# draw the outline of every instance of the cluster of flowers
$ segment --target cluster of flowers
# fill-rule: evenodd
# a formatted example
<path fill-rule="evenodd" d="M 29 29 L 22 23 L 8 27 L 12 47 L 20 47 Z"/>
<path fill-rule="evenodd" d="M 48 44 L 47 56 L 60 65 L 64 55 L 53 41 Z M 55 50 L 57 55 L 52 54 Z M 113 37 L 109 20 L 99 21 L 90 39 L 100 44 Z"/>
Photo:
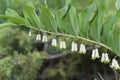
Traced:
<path fill-rule="evenodd" d="M 43 43 L 48 41 L 47 35 L 44 34 L 42 37 L 40 33 L 38 35 L 37 33 L 36 39 L 37 41 L 42 40 Z M 31 35 L 31 31 L 29 31 L 29 38 Z"/>
<path fill-rule="evenodd" d="M 71 47 L 71 51 L 74 52 L 79 52 L 81 54 L 86 54 L 86 46 L 84 44 L 80 44 L 79 50 L 78 51 L 78 47 L 77 43 L 73 42 L 72 41 Z M 101 63 L 106 63 L 106 64 L 110 62 L 110 57 L 109 59 L 108 53 L 102 53 L 101 60 L 100 59 Z M 98 49 L 96 48 L 97 49 L 93 49 L 92 52 L 91 58 L 92 60 L 99 59 L 100 58 Z M 112 59 L 110 67 L 116 70 L 120 69 L 120 67 L 116 59 L 114 59 L 116 58 Z M 37 34 L 36 39 L 36 40 L 43 40 L 41 41 L 43 42 L 47 42 L 48 38 L 47 40 L 47 35 L 43 35 L 42 38 L 42 39 L 41 38 L 41 34 Z M 66 42 L 64 41 L 60 41 L 60 46 L 59 44 L 60 49 L 66 49 Z M 52 40 L 51 44 L 53 47 L 57 47 L 58 46 L 57 41 L 55 38 L 53 39 Z M 29 36 L 31 36 L 31 32 L 29 32 Z"/>
<path fill-rule="evenodd" d="M 101 60 L 100 59 L 101 63 L 106 63 L 106 64 L 110 62 L 110 57 L 109 59 L 108 53 L 102 53 Z M 120 67 L 116 59 L 114 59 L 116 58 L 112 59 L 110 67 L 116 70 L 120 69 Z M 98 59 L 100 58 L 98 49 L 96 48 L 97 49 L 93 49 L 92 52 L 92 56 L 91 56 L 93 60 Z"/>

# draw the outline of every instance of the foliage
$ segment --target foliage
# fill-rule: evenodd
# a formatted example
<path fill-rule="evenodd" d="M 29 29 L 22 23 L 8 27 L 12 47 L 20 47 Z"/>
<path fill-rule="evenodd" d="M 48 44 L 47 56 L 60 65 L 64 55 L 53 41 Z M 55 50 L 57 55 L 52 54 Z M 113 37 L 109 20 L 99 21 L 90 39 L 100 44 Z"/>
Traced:
<path fill-rule="evenodd" d="M 20 25 L 24 25 L 31 28 L 36 29 L 41 31 L 50 33 L 55 34 L 62 35 L 66 35 L 80 38 L 81 39 L 95 43 L 115 52 L 119 57 L 120 48 L 119 50 L 119 39 L 120 33 L 119 35 L 120 30 L 118 25 L 119 25 L 118 21 L 120 16 L 119 11 L 116 11 L 115 14 L 113 14 L 108 17 L 105 16 L 105 14 L 112 10 L 107 10 L 103 0 L 94 0 L 87 8 L 83 9 L 79 12 L 74 5 L 70 0 L 66 0 L 64 5 L 62 8 L 54 10 L 50 9 L 46 2 L 45 1 L 44 6 L 41 2 L 40 5 L 37 7 L 40 8 L 36 10 L 36 9 L 31 1 L 28 0 L 24 5 L 23 10 L 24 17 L 20 16 L 19 15 L 17 12 L 11 9 L 7 9 L 5 15 L 1 15 L 0 17 L 2 17 L 6 18 L 11 21 L 12 24 Z M 119 8 L 119 6 L 116 6 L 116 8 Z M 4 22 L 1 26 L 1 28 L 3 24 L 5 24 Z M 6 23 L 6 25 L 8 24 L 10 23 Z M 38 11 L 38 12 L 35 11 L 39 10 Z M 13 14 L 15 15 L 12 15 Z"/>
<path fill-rule="evenodd" d="M 25 80 L 27 79 L 28 80 L 32 80 L 36 77 L 37 71 L 37 69 L 39 69 L 41 62 L 41 55 L 38 53 L 34 53 L 30 54 L 30 53 L 26 55 L 20 54 L 16 54 L 13 56 L 8 56 L 0 60 L 0 66 L 1 64 L 0 69 L 0 79 L 5 80 L 11 80 L 9 79 L 16 80 L 22 80 L 20 79 Z"/>
<path fill-rule="evenodd" d="M 0 79 L 3 80 L 31 80 L 35 79 L 37 74 L 39 74 L 38 71 L 40 68 L 43 61 L 46 57 L 46 56 L 41 53 L 43 52 L 39 52 L 36 50 L 31 51 L 33 47 L 32 46 L 33 44 L 29 42 L 32 42 L 32 38 L 28 38 L 28 36 L 24 30 L 23 32 L 23 28 L 21 33 L 21 30 L 22 29 L 20 29 L 13 27 L 11 28 L 7 27 L 2 30 L 0 30 L 0 45 L 1 43 L 0 48 L 1 48 L 0 53 Z M 14 32 L 13 30 L 14 28 Z"/>
<path fill-rule="evenodd" d="M 108 68 L 109 64 L 105 65 L 102 65 L 97 59 L 94 63 L 88 56 L 90 56 L 90 50 L 86 56 L 77 54 L 76 55 L 72 54 L 71 55 L 70 52 L 65 51 L 65 53 L 69 53 L 70 54 L 64 54 L 64 49 L 62 53 L 58 54 L 59 50 L 58 45 L 55 54 L 64 55 L 63 57 L 58 57 L 57 59 L 53 59 L 53 60 L 48 56 L 46 61 L 46 59 L 45 52 L 41 52 L 36 48 L 38 47 L 39 49 L 43 47 L 40 42 L 38 43 L 34 40 L 35 38 L 35 34 L 39 32 L 41 33 L 44 32 L 48 33 L 53 34 L 52 37 L 57 38 L 58 42 L 62 40 L 66 40 L 67 42 L 67 48 L 70 48 L 71 44 L 70 43 L 74 40 L 78 42 L 78 43 L 82 43 L 84 41 L 88 41 L 86 46 L 89 48 L 88 44 L 89 45 L 93 48 L 94 46 L 90 44 L 93 43 L 104 47 L 114 52 L 119 56 L 120 47 L 119 38 L 120 37 L 119 20 L 120 15 L 119 12 L 119 5 L 118 5 L 120 1 L 118 0 L 115 3 L 115 0 L 59 0 L 35 0 L 37 1 L 31 0 L 33 1 L 27 0 L 24 1 L 20 0 L 0 0 L 2 1 L 1 5 L 0 13 L 4 13 L 4 10 L 6 15 L 0 15 L 0 19 L 7 22 L 0 24 L 0 50 L 0 79 L 5 80 L 34 80 L 39 74 L 40 72 L 40 78 L 43 78 L 43 80 L 54 80 L 58 79 L 67 80 L 71 80 L 75 79 L 80 80 L 85 78 L 85 80 L 88 79 L 87 77 L 92 75 L 92 80 L 94 76 L 95 77 L 97 78 L 96 74 L 97 71 L 103 73 L 102 75 L 107 74 L 111 74 L 110 70 L 112 69 Z M 48 40 L 48 43 L 44 45 L 50 48 L 46 50 L 51 56 L 54 51 L 53 47 L 49 46 L 50 42 Z M 33 28 L 29 30 L 35 29 L 33 32 L 32 37 L 28 37 L 25 33 L 29 31 L 26 27 Z M 56 36 L 56 35 L 61 36 L 59 40 Z M 2 3 L 4 3 L 6 2 L 10 4 L 4 5 Z M 99 51 L 104 53 L 103 49 Z M 9 8 L 5 11 L 6 6 Z M 42 65 L 43 59 L 45 59 L 43 64 Z M 21 8 L 21 7 L 23 6 L 23 12 Z M 114 58 L 111 55 L 110 58 Z M 50 36 L 49 35 L 51 41 L 51 34 Z M 87 65 L 92 65 L 90 66 L 85 66 Z M 34 32 L 36 30 L 38 32 Z M 48 1 L 46 2 L 43 1 Z M 83 39 L 81 40 L 78 39 Z M 100 68 L 98 67 L 101 66 Z M 113 78 L 108 78 L 111 79 Z"/>

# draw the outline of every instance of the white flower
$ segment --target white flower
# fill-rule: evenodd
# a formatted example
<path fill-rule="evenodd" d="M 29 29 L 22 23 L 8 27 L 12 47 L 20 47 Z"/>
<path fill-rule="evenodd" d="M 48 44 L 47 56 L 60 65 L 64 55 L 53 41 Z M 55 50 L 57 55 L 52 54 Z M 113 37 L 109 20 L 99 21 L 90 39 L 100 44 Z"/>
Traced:
<path fill-rule="evenodd" d="M 108 54 L 109 53 L 103 53 L 101 58 L 101 62 L 104 63 L 109 63 L 110 61 Z"/>
<path fill-rule="evenodd" d="M 63 47 L 63 49 L 66 49 L 66 42 L 64 41 L 62 41 Z"/>
<path fill-rule="evenodd" d="M 73 52 L 77 52 L 78 50 L 77 43 L 73 42 L 72 41 L 71 50 Z"/>
<path fill-rule="evenodd" d="M 91 56 L 93 60 L 94 60 L 100 57 L 99 54 L 98 49 L 94 49 L 92 52 L 92 56 Z"/>
<path fill-rule="evenodd" d="M 110 61 L 108 54 L 107 52 L 105 55 L 105 60 L 108 64 Z"/>
<path fill-rule="evenodd" d="M 63 47 L 62 41 L 60 41 L 60 49 L 64 48 Z"/>
<path fill-rule="evenodd" d="M 77 52 L 78 50 L 77 43 L 74 43 L 74 51 Z"/>
<path fill-rule="evenodd" d="M 96 59 L 95 54 L 95 50 L 92 50 L 92 56 L 91 56 L 93 60 Z"/>
<path fill-rule="evenodd" d="M 101 62 L 104 63 L 105 61 L 105 53 L 102 53 Z"/>
<path fill-rule="evenodd" d="M 79 49 L 79 53 L 84 54 L 86 53 L 86 48 L 84 44 L 81 44 Z"/>
<path fill-rule="evenodd" d="M 95 49 L 95 54 L 96 58 L 97 58 L 101 57 L 99 55 L 98 49 Z"/>
<path fill-rule="evenodd" d="M 41 40 L 41 34 L 37 34 L 36 39 L 37 40 Z"/>
<path fill-rule="evenodd" d="M 31 36 L 31 32 L 30 30 L 28 36 L 30 37 Z"/>
<path fill-rule="evenodd" d="M 47 42 L 47 35 L 43 35 L 42 38 L 42 42 L 44 42 L 42 43 Z"/>
<path fill-rule="evenodd" d="M 72 53 L 74 50 L 74 42 L 72 42 L 71 49 Z"/>
<path fill-rule="evenodd" d="M 66 42 L 64 41 L 60 41 L 60 49 L 66 49 Z"/>
<path fill-rule="evenodd" d="M 52 39 L 52 46 L 56 47 L 57 45 L 57 40 L 56 39 Z"/>
<path fill-rule="evenodd" d="M 120 67 L 116 59 L 112 59 L 111 68 L 115 69 L 116 70 L 120 69 Z"/>

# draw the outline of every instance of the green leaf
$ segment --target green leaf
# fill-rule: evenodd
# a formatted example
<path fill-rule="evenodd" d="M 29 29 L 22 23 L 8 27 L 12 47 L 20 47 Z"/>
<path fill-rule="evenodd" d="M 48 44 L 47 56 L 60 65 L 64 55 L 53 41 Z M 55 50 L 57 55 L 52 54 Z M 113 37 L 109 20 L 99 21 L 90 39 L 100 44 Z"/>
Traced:
<path fill-rule="evenodd" d="M 106 40 L 107 44 L 105 44 L 111 48 L 111 49 L 115 48 L 113 46 L 113 39 L 112 30 L 110 30 L 107 35 L 106 38 L 108 39 Z"/>
<path fill-rule="evenodd" d="M 64 18 L 62 18 L 61 23 L 61 27 L 60 25 L 59 30 L 63 30 L 60 32 L 72 35 L 77 36 L 78 32 L 78 31 L 77 27 L 78 28 L 77 24 L 78 26 L 77 21 L 77 16 L 74 6 L 73 8 L 72 4 L 68 12 Z M 73 21 L 74 18 L 75 21 Z"/>
<path fill-rule="evenodd" d="M 120 16 L 119 12 L 117 13 L 111 17 L 107 19 L 107 20 L 103 26 L 103 30 L 102 39 L 103 43 L 110 47 L 110 48 L 114 50 L 114 52 L 116 52 L 114 48 L 115 48 L 114 45 L 115 47 L 114 41 L 115 40 L 113 40 L 115 35 L 114 35 L 113 31 L 116 32 L 114 31 L 118 29 L 114 27 L 117 25 L 117 21 L 119 24 Z M 118 42 L 117 42 L 118 44 L 120 43 Z M 118 26 L 118 28 L 119 28 L 119 27 Z M 118 36 L 118 38 L 119 38 L 119 37 Z"/>
<path fill-rule="evenodd" d="M 96 6 L 94 2 L 90 5 L 90 6 L 80 12 L 78 18 L 79 16 L 79 21 L 78 19 L 79 23 L 78 21 L 79 25 L 79 29 L 80 35 L 81 36 L 85 38 L 88 38 L 89 24 L 90 21 L 93 20 L 94 17 L 96 13 Z"/>
<path fill-rule="evenodd" d="M 23 18 L 20 16 L 19 15 L 16 11 L 13 10 L 8 8 L 5 13 L 5 15 L 0 15 L 1 18 L 7 18 L 12 22 L 16 24 L 25 24 L 25 22 L 24 18 Z"/>
<path fill-rule="evenodd" d="M 114 29 L 112 33 L 113 35 L 113 39 L 112 37 L 113 43 L 113 49 L 115 53 L 117 53 L 118 56 L 120 56 L 120 28 L 116 29 Z"/>
<path fill-rule="evenodd" d="M 70 7 L 71 0 L 66 0 L 66 2 L 63 8 L 62 8 L 58 10 L 57 11 L 57 15 L 60 16 L 58 17 L 62 19 L 67 13 Z"/>
<path fill-rule="evenodd" d="M 55 16 L 51 10 L 43 6 L 40 6 L 40 16 L 39 17 L 42 23 L 44 28 L 43 29 L 54 32 L 57 32 L 57 26 L 55 18 Z"/>
<path fill-rule="evenodd" d="M 61 32 L 63 33 L 73 35 L 75 35 L 75 32 L 74 32 L 71 24 L 70 21 L 69 13 L 67 14 L 66 15 L 62 20 L 61 22 L 61 26 L 58 28 L 63 31 Z"/>
<path fill-rule="evenodd" d="M 116 14 L 113 16 L 108 18 L 105 22 L 103 26 L 102 40 L 104 44 L 108 45 L 108 46 L 112 47 L 111 41 L 112 39 L 111 38 L 111 34 L 113 33 L 111 33 L 114 26 L 115 21 L 116 23 L 117 18 L 117 14 Z"/>
<path fill-rule="evenodd" d="M 76 36 L 78 35 L 78 21 L 77 14 L 76 10 L 74 6 L 71 6 L 69 13 L 70 20 L 71 26 Z"/>
<path fill-rule="evenodd" d="M 35 13 L 35 9 L 33 3 L 30 1 L 24 5 L 23 10 L 24 16 L 26 21 L 26 25 L 29 26 L 31 26 L 38 29 L 42 27 L 41 21 L 40 20 L 36 12 Z"/>
<path fill-rule="evenodd" d="M 93 39 L 94 40 L 98 42 L 100 42 L 101 32 L 103 24 L 103 22 L 104 10 L 105 10 L 103 5 L 100 1 L 98 4 L 96 3 L 97 4 L 97 8 L 98 8 L 95 16 L 93 20 L 91 21 L 90 26 L 90 35 Z"/>
<path fill-rule="evenodd" d="M 60 32 L 64 33 L 62 26 L 62 20 L 65 16 L 66 18 L 67 13 L 69 12 L 70 4 L 70 0 L 66 0 L 66 2 L 64 6 L 65 7 L 60 8 L 62 9 L 57 10 L 56 15 L 56 19 L 57 25 L 59 29 Z"/>
<path fill-rule="evenodd" d="M 16 26 L 16 24 L 12 23 L 4 23 L 0 24 L 0 29 L 3 28 L 7 27 Z"/>

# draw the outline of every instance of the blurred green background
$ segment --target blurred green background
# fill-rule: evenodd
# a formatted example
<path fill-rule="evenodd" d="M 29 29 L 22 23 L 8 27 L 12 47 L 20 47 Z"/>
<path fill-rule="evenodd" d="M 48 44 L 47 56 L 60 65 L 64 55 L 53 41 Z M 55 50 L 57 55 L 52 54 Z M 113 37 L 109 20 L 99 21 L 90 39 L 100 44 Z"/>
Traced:
<path fill-rule="evenodd" d="M 104 78 L 104 80 L 113 80 L 118 79 L 115 77 L 119 77 L 117 72 L 112 70 L 109 66 L 108 64 L 103 64 L 98 60 L 92 61 L 90 55 L 91 57 L 91 51 L 94 46 L 93 44 L 85 42 L 88 48 L 87 50 L 87 54 L 85 55 L 81 55 L 76 53 L 72 53 L 68 50 L 63 51 L 59 50 L 59 48 L 56 49 L 51 47 L 51 38 L 55 36 L 53 35 L 49 35 L 49 39 L 48 43 L 43 43 L 35 41 L 35 39 L 37 32 L 38 31 L 32 30 L 32 36 L 30 37 L 28 36 L 29 28 L 27 28 L 23 26 L 19 26 L 17 27 L 9 27 L 1 29 L 0 30 L 0 80 L 95 80 L 101 80 L 101 74 Z M 25 1 L 23 0 L 0 0 L 0 14 L 4 14 L 6 9 L 9 8 L 16 10 L 22 17 L 22 11 L 22 5 L 23 5 Z M 80 11 L 90 5 L 93 1 L 94 0 L 72 0 L 73 4 L 74 4 L 78 11 Z M 47 0 L 48 4 L 49 7 L 54 10 L 57 9 L 61 8 L 64 4 L 66 0 Z M 115 13 L 115 5 L 114 5 L 116 0 L 105 0 L 105 6 L 108 11 L 106 13 L 107 16 L 111 15 Z M 44 3 L 44 0 L 32 0 L 36 7 L 40 4 L 38 3 Z M 65 38 L 66 42 L 67 40 L 67 46 L 68 44 L 69 48 L 72 40 L 69 38 Z M 0 23 L 2 23 L 7 20 L 0 18 Z M 101 52 L 104 50 L 101 46 L 100 51 Z M 78 43 L 82 42 L 83 41 L 78 40 L 77 39 Z M 64 37 L 60 37 L 59 40 L 60 40 Z M 113 55 L 111 55 L 110 58 L 113 58 Z"/>

